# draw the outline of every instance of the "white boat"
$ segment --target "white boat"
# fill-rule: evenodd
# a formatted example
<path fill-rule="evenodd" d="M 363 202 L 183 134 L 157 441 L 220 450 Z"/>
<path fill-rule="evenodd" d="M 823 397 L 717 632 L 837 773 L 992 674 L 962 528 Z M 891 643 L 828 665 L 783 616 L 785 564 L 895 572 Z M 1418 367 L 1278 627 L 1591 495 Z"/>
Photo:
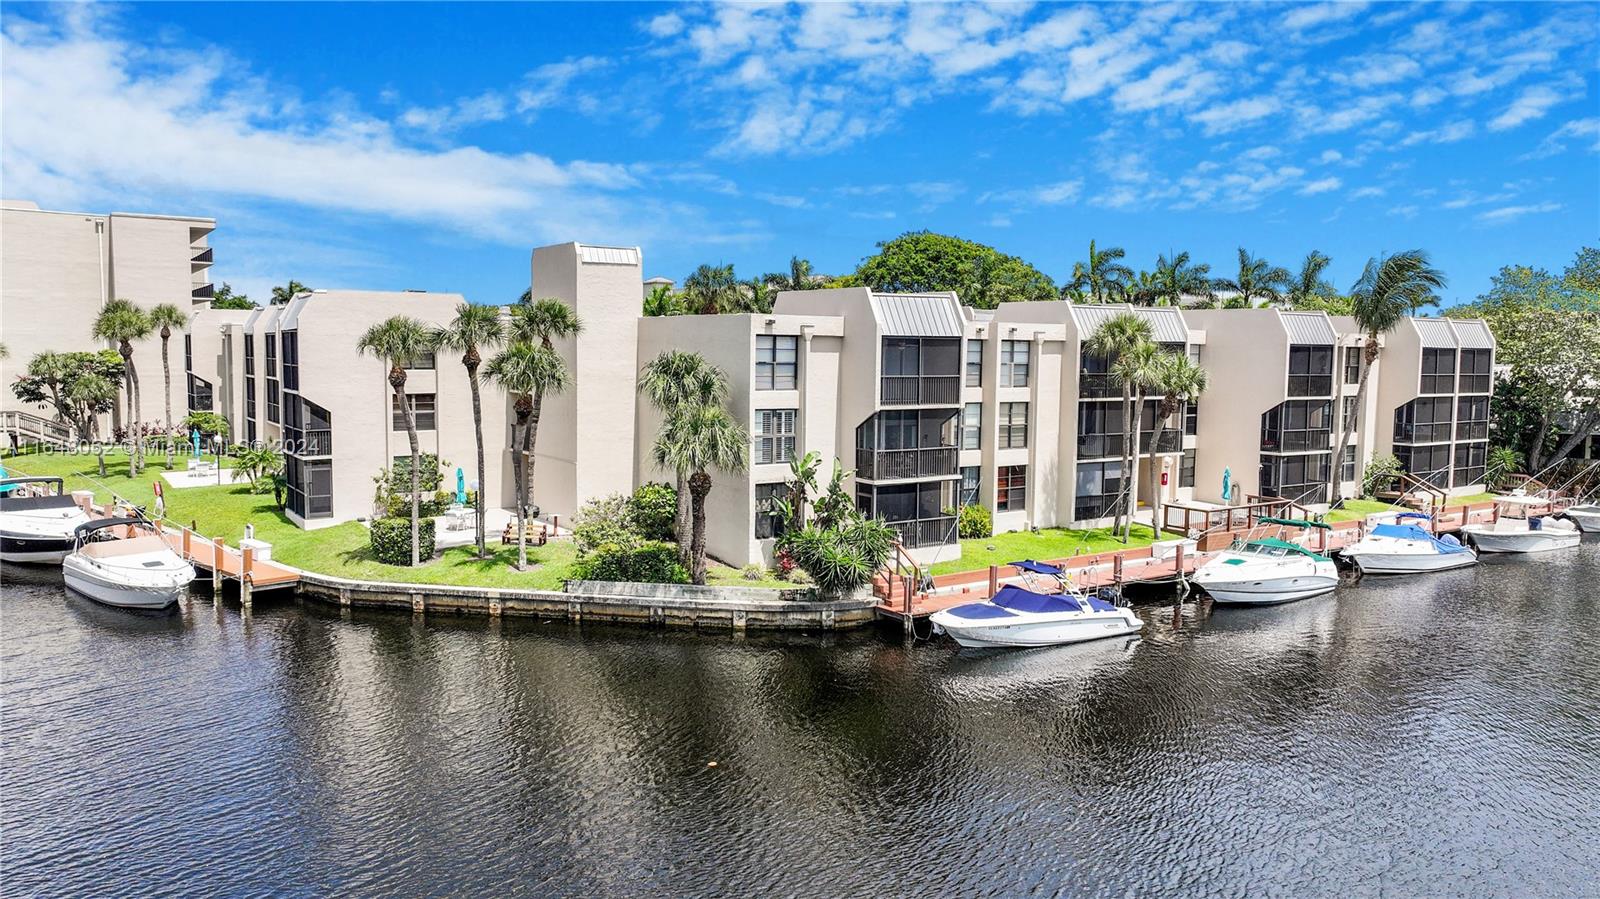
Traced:
<path fill-rule="evenodd" d="M 1600 505 L 1590 504 L 1571 506 L 1564 510 L 1564 515 L 1578 526 L 1581 531 L 1587 533 L 1600 532 Z"/>
<path fill-rule="evenodd" d="M 967 604 L 934 613 L 930 618 L 936 633 L 947 634 L 963 647 L 976 648 L 1001 647 L 1035 647 L 1068 644 L 1138 633 L 1143 627 L 1142 621 L 1129 608 L 1073 589 L 1063 569 L 1034 562 L 1011 563 L 1028 574 L 1043 574 L 1058 579 L 1063 592 L 1052 594 L 1036 592 L 1017 585 L 1005 585 L 989 600 Z"/>
<path fill-rule="evenodd" d="M 73 547 L 75 528 L 89 521 L 88 516 L 64 490 L 62 479 L 51 477 L 16 477 L 0 479 L 0 560 L 13 563 L 60 564 Z"/>
<path fill-rule="evenodd" d="M 1363 575 L 1389 575 L 1434 572 L 1470 566 L 1477 563 L 1477 554 L 1451 536 L 1436 537 L 1409 519 L 1428 518 L 1423 513 L 1404 513 L 1396 524 L 1375 524 L 1359 542 L 1344 549 L 1342 554 L 1359 568 Z"/>
<path fill-rule="evenodd" d="M 155 525 L 143 518 L 113 518 L 97 520 L 81 526 L 76 530 L 74 550 L 63 559 L 63 576 L 67 586 L 93 600 L 114 607 L 145 610 L 167 609 L 180 601 L 196 574 L 192 566 L 170 547 Z"/>
<path fill-rule="evenodd" d="M 1287 528 L 1327 528 L 1327 524 L 1289 519 L 1262 518 L 1257 526 L 1195 572 L 1193 583 L 1205 590 L 1217 604 L 1259 605 L 1278 604 L 1326 594 L 1337 588 L 1339 581 L 1337 566 L 1331 559 L 1281 537 Z"/>
<path fill-rule="evenodd" d="M 1580 545 L 1582 533 L 1575 523 L 1545 514 L 1536 514 L 1533 509 L 1550 509 L 1550 500 L 1542 498 L 1513 494 L 1496 498 L 1498 516 L 1494 522 L 1463 525 L 1461 530 L 1480 553 L 1538 553 L 1570 548 Z"/>

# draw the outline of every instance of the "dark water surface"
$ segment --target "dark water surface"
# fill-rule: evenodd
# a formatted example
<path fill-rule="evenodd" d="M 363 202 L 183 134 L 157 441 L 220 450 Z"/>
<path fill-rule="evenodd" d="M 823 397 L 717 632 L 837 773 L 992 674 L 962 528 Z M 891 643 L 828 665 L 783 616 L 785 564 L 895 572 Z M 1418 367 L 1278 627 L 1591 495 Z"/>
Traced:
<path fill-rule="evenodd" d="M 1363 583 L 1332 596 L 1271 609 L 1147 606 L 1144 640 L 986 655 L 864 634 L 754 638 L 337 612 L 291 604 L 259 607 L 250 620 L 199 597 L 168 618 L 147 618 L 95 606 L 60 589 L 58 575 L 4 569 L 0 889 L 6 895 L 388 894 L 1011 895 L 1596 895 L 1600 887 L 1600 548 L 1592 539 L 1579 550 L 1434 576 Z"/>

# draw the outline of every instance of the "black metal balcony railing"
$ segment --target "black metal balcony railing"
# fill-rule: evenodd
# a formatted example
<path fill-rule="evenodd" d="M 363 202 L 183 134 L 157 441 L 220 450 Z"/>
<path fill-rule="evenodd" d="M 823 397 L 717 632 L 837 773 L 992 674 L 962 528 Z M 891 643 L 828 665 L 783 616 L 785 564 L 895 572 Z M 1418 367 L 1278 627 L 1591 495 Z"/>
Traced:
<path fill-rule="evenodd" d="M 192 298 L 197 299 L 211 299 L 214 295 L 214 284 L 208 283 L 192 289 Z"/>
<path fill-rule="evenodd" d="M 883 376 L 881 380 L 881 403 L 886 406 L 905 405 L 954 405 L 959 403 L 961 378 L 957 376 Z"/>
<path fill-rule="evenodd" d="M 298 454 L 302 456 L 332 456 L 332 443 L 331 430 L 304 430 L 303 443 Z"/>
<path fill-rule="evenodd" d="M 857 448 L 857 477 L 869 480 L 889 480 L 910 478 L 951 476 L 957 473 L 958 450 L 953 446 L 915 449 L 874 451 L 870 449 Z"/>
<path fill-rule="evenodd" d="M 1118 434 L 1091 434 L 1078 436 L 1078 459 L 1087 459 L 1120 456 L 1124 449 L 1123 435 Z M 1157 453 L 1174 453 L 1181 452 L 1184 435 L 1182 431 L 1175 428 L 1170 428 L 1163 431 L 1158 442 Z M 1155 436 L 1154 430 L 1140 432 L 1140 453 L 1148 453 Z"/>
<path fill-rule="evenodd" d="M 213 248 L 208 247 L 193 255 L 191 262 L 201 264 L 209 264 L 213 262 Z"/>
<path fill-rule="evenodd" d="M 1452 425 L 1448 422 L 1431 424 L 1421 424 L 1408 427 L 1398 427 L 1394 434 L 1394 442 L 1408 444 L 1421 444 L 1442 443 L 1451 441 Z"/>
<path fill-rule="evenodd" d="M 1079 388 L 1079 398 L 1097 398 L 1120 397 L 1122 393 L 1123 383 L 1113 375 L 1106 373 L 1080 373 Z"/>
<path fill-rule="evenodd" d="M 952 515 L 935 518 L 901 522 L 891 522 L 890 526 L 898 532 L 903 545 L 911 548 L 952 544 L 957 542 L 956 520 Z"/>
<path fill-rule="evenodd" d="M 1314 450 L 1327 450 L 1331 448 L 1331 432 L 1327 430 L 1313 430 L 1297 431 L 1263 432 L 1260 450 L 1270 452 L 1296 452 Z"/>

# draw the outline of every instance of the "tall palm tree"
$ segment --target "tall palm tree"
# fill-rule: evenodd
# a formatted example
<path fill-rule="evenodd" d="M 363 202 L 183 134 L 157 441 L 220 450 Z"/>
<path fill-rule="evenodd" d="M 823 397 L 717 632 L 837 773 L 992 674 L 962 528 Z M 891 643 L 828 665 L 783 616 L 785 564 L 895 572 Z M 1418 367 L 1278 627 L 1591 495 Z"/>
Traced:
<path fill-rule="evenodd" d="M 544 398 L 547 392 L 559 392 L 567 388 L 571 379 L 564 361 L 555 348 L 554 340 L 572 338 L 582 332 L 583 324 L 573 308 L 560 299 L 550 298 L 530 299 L 512 307 L 509 334 L 510 342 L 537 344 L 547 354 L 540 359 L 547 373 L 532 392 L 531 405 L 523 434 L 524 441 L 519 450 L 525 458 L 526 478 L 518 505 L 528 504 L 533 489 L 534 449 L 536 445 Z M 561 362 L 559 375 L 549 370 L 555 362 Z"/>
<path fill-rule="evenodd" d="M 65 390 L 65 397 L 71 406 L 77 410 L 82 423 L 79 431 L 80 439 L 91 439 L 97 437 L 99 413 L 113 406 L 117 399 L 117 387 L 111 380 L 98 374 L 91 373 L 79 377 Z M 105 464 L 105 442 L 95 438 L 99 476 L 103 478 L 107 475 Z"/>
<path fill-rule="evenodd" d="M 1273 266 L 1263 258 L 1254 256 L 1241 246 L 1238 250 L 1239 269 L 1235 279 L 1219 281 L 1218 287 L 1236 294 L 1228 303 L 1243 308 L 1252 308 L 1259 299 L 1278 303 L 1290 285 L 1291 277 L 1286 269 Z"/>
<path fill-rule="evenodd" d="M 1155 278 L 1156 305 L 1183 306 L 1186 298 L 1198 298 L 1206 300 L 1214 296 L 1214 283 L 1211 277 L 1209 264 L 1192 264 L 1190 255 L 1186 250 L 1174 254 L 1170 259 L 1164 255 L 1158 256 Z"/>
<path fill-rule="evenodd" d="M 656 317 L 686 314 L 687 310 L 681 295 L 665 285 L 657 285 L 645 297 L 643 303 L 643 315 L 649 317 Z"/>
<path fill-rule="evenodd" d="M 1126 300 L 1132 305 L 1151 306 L 1156 305 L 1159 297 L 1159 272 L 1140 270 L 1130 282 L 1125 295 Z"/>
<path fill-rule="evenodd" d="M 115 343 L 123 361 L 126 384 L 125 394 L 129 434 L 133 435 L 134 446 L 129 459 L 129 475 L 134 476 L 138 474 L 142 445 L 138 415 L 140 396 L 138 377 L 133 358 L 133 341 L 146 339 L 154 329 L 149 316 L 127 299 L 113 299 L 104 306 L 92 326 L 92 337 Z"/>
<path fill-rule="evenodd" d="M 1362 408 L 1373 364 L 1380 355 L 1379 337 L 1397 327 L 1409 314 L 1439 301 L 1435 292 L 1447 284 L 1444 274 L 1431 266 L 1428 254 L 1418 248 L 1383 257 L 1370 258 L 1360 278 L 1351 289 L 1353 316 L 1359 329 L 1367 334 L 1363 352 L 1363 363 L 1354 404 L 1355 415 Z M 1330 469 L 1330 496 L 1335 506 L 1343 500 L 1340 474 L 1344 450 L 1354 425 L 1354 420 L 1341 414 Z"/>
<path fill-rule="evenodd" d="M 680 350 L 668 350 L 642 367 L 638 380 L 638 390 L 667 419 L 695 406 L 724 404 L 728 395 L 728 382 L 725 374 L 699 354 Z M 685 467 L 673 467 L 678 498 L 675 525 L 680 560 L 686 568 L 692 568 L 690 545 L 684 538 L 692 532 L 692 508 L 688 482 L 692 470 Z"/>
<path fill-rule="evenodd" d="M 665 468 L 691 471 L 688 484 L 691 501 L 691 520 L 690 569 L 692 582 L 700 586 L 706 583 L 705 500 L 712 486 L 711 470 L 738 473 L 746 467 L 750 450 L 748 432 L 722 404 L 702 404 L 680 410 L 665 420 L 653 449 L 653 455 L 657 464 Z"/>
<path fill-rule="evenodd" d="M 816 279 L 811 261 L 792 255 L 787 273 L 769 273 L 762 278 L 778 291 L 793 291 L 814 289 L 822 286 L 822 282 Z"/>
<path fill-rule="evenodd" d="M 687 307 L 693 314 L 720 314 L 738 309 L 743 299 L 740 284 L 736 278 L 732 264 L 716 266 L 703 264 L 685 278 L 683 292 Z"/>
<path fill-rule="evenodd" d="M 299 294 L 311 289 L 297 281 L 291 279 L 288 284 L 271 288 L 271 304 L 276 305 L 286 304 Z"/>
<path fill-rule="evenodd" d="M 1114 364 L 1123 355 L 1131 352 L 1140 345 L 1153 342 L 1153 329 L 1149 322 L 1132 312 L 1124 312 L 1106 319 L 1084 343 L 1082 351 L 1090 355 L 1104 357 Z M 1124 379 L 1122 383 L 1122 415 L 1124 442 L 1123 459 L 1127 458 L 1127 436 L 1132 429 L 1131 423 L 1134 383 Z M 1114 519 L 1114 528 L 1121 526 L 1123 509 L 1119 506 Z M 1124 465 L 1123 471 L 1124 479 L 1132 476 Z"/>
<path fill-rule="evenodd" d="M 1299 272 L 1291 278 L 1287 290 L 1286 298 L 1291 306 L 1298 306 L 1313 298 L 1331 295 L 1334 291 L 1331 285 L 1323 279 L 1323 274 L 1331 263 L 1331 258 L 1313 248 L 1302 262 Z"/>
<path fill-rule="evenodd" d="M 777 292 L 764 278 L 753 278 L 740 284 L 741 304 L 740 311 L 764 313 L 771 313 Z"/>
<path fill-rule="evenodd" d="M 1112 374 L 1125 384 L 1131 385 L 1133 402 L 1132 407 L 1131 428 L 1124 432 L 1122 461 L 1124 476 L 1124 488 L 1127 498 L 1127 516 L 1123 523 L 1122 541 L 1126 543 L 1130 539 L 1133 520 L 1136 514 L 1139 494 L 1138 473 L 1138 455 L 1147 397 L 1158 376 L 1164 352 L 1154 341 L 1146 340 L 1134 345 L 1119 355 L 1111 367 Z"/>
<path fill-rule="evenodd" d="M 434 348 L 432 329 L 423 322 L 409 316 L 394 316 L 370 327 L 357 342 L 357 350 L 363 355 L 371 355 L 389 364 L 388 380 L 402 414 L 408 437 L 410 450 L 411 505 L 410 510 L 411 548 L 411 566 L 420 564 L 419 506 L 421 454 L 414 413 L 405 392 L 407 378 L 405 366 L 413 360 L 423 357 Z"/>
<path fill-rule="evenodd" d="M 1195 403 L 1208 386 L 1208 376 L 1205 370 L 1188 359 L 1185 353 L 1163 352 L 1160 356 L 1152 376 L 1147 383 L 1147 389 L 1160 396 L 1157 408 L 1154 435 L 1148 451 L 1147 476 L 1150 481 L 1150 502 L 1152 510 L 1152 527 L 1154 539 L 1159 540 L 1161 535 L 1162 491 L 1156 473 L 1158 469 L 1158 449 L 1169 422 L 1185 403 Z"/>
<path fill-rule="evenodd" d="M 514 340 L 492 359 L 485 370 L 489 378 L 513 399 L 514 421 L 510 446 L 513 456 L 518 542 L 518 570 L 526 569 L 526 526 L 532 479 L 532 447 L 536 444 L 528 435 L 535 417 L 535 405 L 548 393 L 557 393 L 569 387 L 570 377 L 566 363 L 555 350 L 539 342 L 524 340 Z"/>
<path fill-rule="evenodd" d="M 483 361 L 481 350 L 497 348 L 505 338 L 499 310 L 493 306 L 465 302 L 458 305 L 455 318 L 434 333 L 434 341 L 439 349 L 462 352 L 461 361 L 468 374 L 472 405 L 477 459 L 477 496 L 475 501 L 477 553 L 480 558 L 488 557 L 485 530 L 486 467 L 479 369 Z"/>
<path fill-rule="evenodd" d="M 169 356 L 169 344 L 174 328 L 181 329 L 187 325 L 188 318 L 175 304 L 163 303 L 155 306 L 149 311 L 149 319 L 152 325 L 159 330 L 164 379 L 165 429 L 166 465 L 170 471 L 173 464 L 173 424 L 171 404 L 171 376 Z"/>
<path fill-rule="evenodd" d="M 1097 248 L 1095 240 L 1091 240 L 1087 262 L 1074 263 L 1072 278 L 1063 290 L 1063 300 L 1072 291 L 1086 291 L 1090 302 L 1098 304 L 1110 302 L 1124 294 L 1127 284 L 1134 279 L 1133 270 L 1116 261 L 1125 257 L 1125 251 L 1119 247 Z"/>

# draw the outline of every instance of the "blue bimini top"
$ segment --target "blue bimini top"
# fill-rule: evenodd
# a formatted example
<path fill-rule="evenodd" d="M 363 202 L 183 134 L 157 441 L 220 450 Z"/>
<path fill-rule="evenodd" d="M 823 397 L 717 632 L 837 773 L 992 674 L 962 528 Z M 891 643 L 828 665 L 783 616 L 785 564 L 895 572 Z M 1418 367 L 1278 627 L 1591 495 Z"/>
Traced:
<path fill-rule="evenodd" d="M 1447 542 L 1437 538 L 1416 525 L 1388 524 L 1378 524 L 1372 530 L 1372 535 L 1377 536 L 1430 542 L 1438 553 L 1447 554 L 1466 552 L 1468 550 L 1458 542 Z"/>
<path fill-rule="evenodd" d="M 1029 560 L 1010 562 L 1008 566 L 1034 573 L 1060 577 L 1065 571 L 1058 567 Z"/>
<path fill-rule="evenodd" d="M 1038 613 L 1050 613 L 1080 611 L 1084 610 L 1076 598 L 1068 595 L 1048 595 L 1036 593 L 1014 585 L 1006 585 L 1001 588 L 990 601 L 993 605 L 1019 612 Z"/>

